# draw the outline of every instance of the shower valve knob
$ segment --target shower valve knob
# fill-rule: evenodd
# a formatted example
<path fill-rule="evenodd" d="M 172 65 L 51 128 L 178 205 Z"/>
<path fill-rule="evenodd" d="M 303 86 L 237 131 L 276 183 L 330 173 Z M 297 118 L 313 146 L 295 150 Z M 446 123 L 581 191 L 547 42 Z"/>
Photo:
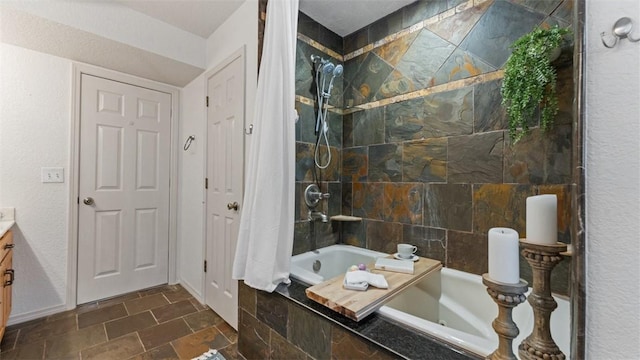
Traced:
<path fill-rule="evenodd" d="M 304 199 L 307 206 L 311 208 L 315 208 L 322 199 L 326 199 L 330 197 L 330 193 L 322 193 L 319 187 L 315 184 L 310 184 L 305 190 L 304 195 Z"/>
<path fill-rule="evenodd" d="M 313 199 L 316 200 L 326 199 L 330 197 L 330 193 L 312 192 L 311 192 L 309 196 Z"/>

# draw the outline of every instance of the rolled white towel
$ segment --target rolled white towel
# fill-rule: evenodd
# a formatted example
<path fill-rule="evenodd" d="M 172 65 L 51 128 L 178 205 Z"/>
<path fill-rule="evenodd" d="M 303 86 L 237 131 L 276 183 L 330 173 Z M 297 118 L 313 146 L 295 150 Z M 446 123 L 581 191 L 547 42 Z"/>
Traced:
<path fill-rule="evenodd" d="M 359 284 L 364 282 L 376 287 L 385 289 L 388 288 L 388 284 L 383 274 L 373 274 L 366 271 L 359 270 L 357 271 L 348 271 L 345 275 L 345 282 L 350 285 L 354 285 Z"/>

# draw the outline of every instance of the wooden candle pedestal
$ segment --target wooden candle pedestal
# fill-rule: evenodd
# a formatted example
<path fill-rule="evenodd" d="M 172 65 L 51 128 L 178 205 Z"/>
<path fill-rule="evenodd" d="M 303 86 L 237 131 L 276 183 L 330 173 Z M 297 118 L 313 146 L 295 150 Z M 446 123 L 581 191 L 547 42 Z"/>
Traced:
<path fill-rule="evenodd" d="M 499 338 L 499 343 L 498 347 L 487 359 L 495 360 L 510 359 L 517 359 L 512 349 L 512 341 L 518 336 L 519 332 L 518 328 L 512 318 L 512 309 L 526 300 L 525 293 L 528 289 L 528 283 L 521 279 L 519 283 L 515 284 L 508 284 L 497 282 L 490 278 L 488 273 L 482 275 L 483 283 L 487 288 L 487 292 L 497 304 L 499 310 L 498 317 L 491 323 Z"/>
<path fill-rule="evenodd" d="M 557 304 L 551 294 L 551 271 L 564 258 L 559 254 L 567 250 L 567 244 L 559 243 L 548 245 L 533 243 L 521 238 L 522 254 L 532 268 L 533 281 L 531 294 L 527 298 L 533 310 L 534 316 L 534 324 L 532 332 L 519 346 L 519 355 L 521 359 L 552 359 L 563 360 L 565 356 L 553 340 L 550 331 L 550 321 L 551 313 L 557 308 Z"/>

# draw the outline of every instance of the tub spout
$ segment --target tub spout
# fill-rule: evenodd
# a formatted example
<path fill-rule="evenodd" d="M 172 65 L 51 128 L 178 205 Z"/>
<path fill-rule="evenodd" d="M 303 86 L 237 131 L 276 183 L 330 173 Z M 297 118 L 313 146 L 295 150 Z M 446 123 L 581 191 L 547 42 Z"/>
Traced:
<path fill-rule="evenodd" d="M 309 220 L 315 221 L 316 220 L 320 220 L 324 223 L 325 223 L 329 222 L 329 218 L 325 214 L 320 211 L 315 211 L 315 210 L 309 212 Z"/>

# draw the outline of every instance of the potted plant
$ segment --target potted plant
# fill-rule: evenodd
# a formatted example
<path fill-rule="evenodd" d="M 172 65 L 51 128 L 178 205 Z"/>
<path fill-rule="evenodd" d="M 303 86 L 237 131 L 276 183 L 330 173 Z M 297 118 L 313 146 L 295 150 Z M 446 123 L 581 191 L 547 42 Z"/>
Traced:
<path fill-rule="evenodd" d="M 564 36 L 571 31 L 567 28 L 561 28 L 557 26 L 546 29 L 538 28 L 526 34 L 514 42 L 511 46 L 513 50 L 504 67 L 504 77 L 501 91 L 503 99 L 502 104 L 506 109 L 509 120 L 509 134 L 514 144 L 529 132 L 528 120 L 533 117 L 538 106 L 541 110 L 541 128 L 545 131 L 551 128 L 555 117 L 558 111 L 558 101 L 556 93 L 556 71 L 552 63 L 554 51 L 557 57 Z"/>

